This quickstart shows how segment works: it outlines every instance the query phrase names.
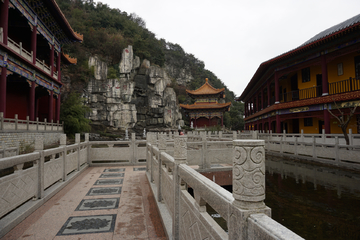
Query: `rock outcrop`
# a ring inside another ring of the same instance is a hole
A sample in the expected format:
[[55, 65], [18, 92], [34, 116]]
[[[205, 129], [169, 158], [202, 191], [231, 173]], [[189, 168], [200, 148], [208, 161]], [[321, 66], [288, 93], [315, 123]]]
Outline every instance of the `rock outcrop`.
[[169, 128], [176, 128], [179, 124], [183, 125], [179, 108], [176, 102], [177, 99], [174, 91], [170, 86], [171, 80], [165, 70], [157, 66], [152, 66], [148, 60], [144, 60], [140, 64], [140, 58], [136, 56], [134, 58], [132, 46], [128, 46], [122, 53], [122, 59], [119, 65], [120, 77], [116, 79], [107, 79], [107, 65], [96, 57], [89, 58], [89, 67], [94, 67], [94, 78], [92, 78], [87, 88], [88, 96], [88, 104], [91, 109], [90, 118], [94, 124], [100, 124], [117, 129], [121, 129], [132, 128], [139, 131], [145, 128], [149, 129], [154, 128], [162, 129]]

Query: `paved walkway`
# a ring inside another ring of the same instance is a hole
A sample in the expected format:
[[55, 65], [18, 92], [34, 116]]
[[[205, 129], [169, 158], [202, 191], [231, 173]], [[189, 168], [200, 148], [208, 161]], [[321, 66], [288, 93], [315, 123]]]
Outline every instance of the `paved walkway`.
[[1, 239], [18, 239], [33, 240], [43, 239], [47, 240], [52, 239], [58, 240], [63, 239], [86, 239], [142, 239], [163, 240], [167, 239], [163, 228], [153, 195], [150, 189], [149, 183], [145, 175], [145, 167], [134, 166], [122, 167], [92, 167], [87, 169], [63, 189], [6, 235]]

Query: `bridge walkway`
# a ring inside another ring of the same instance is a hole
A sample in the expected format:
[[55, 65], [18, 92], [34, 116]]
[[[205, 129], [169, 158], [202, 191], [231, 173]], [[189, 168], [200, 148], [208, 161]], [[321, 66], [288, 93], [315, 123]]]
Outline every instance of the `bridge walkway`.
[[110, 239], [142, 239], [163, 240], [167, 239], [160, 218], [154, 198], [145, 174], [145, 166], [119, 166], [117, 167], [89, 167], [63, 189], [18, 225], [2, 238], [3, 240], [26, 239], [24, 240], [51, 239], [57, 240], [64, 239]]

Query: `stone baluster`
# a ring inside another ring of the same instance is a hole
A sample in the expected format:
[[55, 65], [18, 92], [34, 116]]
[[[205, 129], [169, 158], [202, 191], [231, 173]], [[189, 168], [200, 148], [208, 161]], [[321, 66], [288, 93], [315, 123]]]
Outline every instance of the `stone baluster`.
[[43, 136], [42, 135], [36, 136], [35, 141], [35, 151], [40, 153], [40, 158], [36, 162], [33, 167], [37, 167], [38, 171], [37, 188], [36, 198], [38, 199], [43, 198], [44, 194], [44, 150], [43, 152], [44, 147], [44, 143]]
[[18, 130], [18, 114], [15, 114], [15, 130]]
[[178, 240], [176, 239], [180, 239], [180, 194], [181, 190], [185, 188], [185, 185], [181, 184], [181, 179], [178, 173], [179, 171], [179, 165], [182, 164], [186, 164], [187, 156], [187, 136], [183, 135], [182, 136], [178, 136], [174, 138], [174, 158], [175, 162], [173, 171], [174, 171], [173, 177], [174, 201], [174, 205], [173, 226], [172, 230], [173, 234], [173, 239]]
[[167, 142], [166, 139], [166, 135], [159, 135], [159, 145], [158, 143], [159, 150], [157, 158], [158, 160], [158, 168], [159, 172], [158, 173], [159, 179], [157, 188], [158, 190], [158, 197], [157, 195], [158, 202], [161, 202], [162, 200], [162, 191], [161, 187], [162, 185], [162, 164], [161, 153], [166, 151]]
[[0, 112], [0, 124], [1, 122], [0, 130], [4, 130], [4, 113], [2, 112]]
[[235, 131], [233, 131], [233, 140], [236, 140], [237, 138], [237, 132]]
[[62, 168], [63, 172], [63, 174], [62, 179], [65, 183], [67, 175], [66, 164], [67, 151], [66, 146], [67, 137], [66, 134], [61, 134], [60, 137], [60, 147], [63, 147], [63, 151], [62, 156], [63, 154], [63, 160], [62, 158], [63, 162], [62, 164], [63, 170]]
[[136, 164], [137, 160], [137, 156], [136, 152], [137, 154], [136, 138], [136, 133], [131, 133], [131, 149], [132, 155], [130, 161], [134, 164]]
[[77, 171], [80, 171], [80, 133], [76, 133], [75, 136], [75, 144], [77, 144], [78, 145], [77, 150], [78, 154], [77, 155], [78, 160], [77, 158]]
[[85, 133], [85, 143], [88, 143], [86, 144], [87, 152], [87, 157], [86, 161], [90, 166], [91, 159], [90, 161], [90, 157], [91, 151], [90, 153], [91, 146], [89, 140], [89, 133]]
[[271, 215], [271, 210], [264, 204], [265, 196], [265, 153], [264, 140], [233, 140], [233, 194], [234, 200], [232, 204], [233, 212], [228, 220], [229, 234], [229, 239], [248, 239], [247, 234], [248, 223], [247, 219], [251, 214], [258, 213], [263, 213], [269, 216]]

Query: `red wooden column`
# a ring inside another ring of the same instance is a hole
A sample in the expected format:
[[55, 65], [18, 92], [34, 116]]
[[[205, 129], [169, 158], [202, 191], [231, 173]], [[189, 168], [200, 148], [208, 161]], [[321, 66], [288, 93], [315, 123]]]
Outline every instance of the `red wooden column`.
[[60, 111], [61, 99], [61, 95], [59, 94], [57, 95], [56, 108], [56, 112], [55, 121], [60, 121]]
[[272, 131], [271, 126], [271, 117], [269, 117], [268, 120], [268, 126], [269, 124], [268, 129], [269, 134], [271, 129]]
[[[8, 39], [8, 18], [9, 0], [4, 0], [2, 4], [0, 3], [1, 8], [0, 11], [0, 27], [3, 28], [3, 42], [6, 46], [7, 45]], [[5, 66], [1, 68], [0, 83], [0, 112], [4, 112], [4, 117], [6, 117], [6, 91], [7, 71], [7, 67]]]
[[54, 70], [54, 45], [51, 45], [50, 58], [50, 75], [53, 76]]
[[196, 122], [196, 117], [197, 117], [195, 113], [194, 127], [195, 129], [197, 127]]
[[279, 98], [279, 79], [278, 74], [279, 73], [275, 72], [275, 77], [274, 75], [275, 81], [275, 104], [276, 104], [280, 103]]
[[322, 96], [325, 96], [329, 94], [328, 79], [327, 65], [325, 55], [322, 55], [321, 60], [322, 77]]
[[32, 59], [34, 66], [36, 63], [36, 58], [37, 42], [37, 17], [35, 17], [35, 25], [33, 27], [31, 37], [31, 50], [33, 54], [33, 59]]
[[35, 119], [35, 92], [36, 84], [35, 82], [31, 82], [30, 92], [29, 97], [30, 98], [29, 101], [29, 115], [30, 121], [34, 121]]
[[276, 133], [281, 133], [281, 128], [280, 115], [277, 114], [276, 117]]
[[4, 28], [3, 29], [3, 42], [6, 46], [7, 45], [8, 39], [8, 16], [9, 10], [8, 12], [9, 6], [9, 0], [3, 0], [3, 4], [0, 5], [1, 6], [0, 15], [0, 27]]
[[48, 117], [48, 122], [52, 122], [50, 121], [53, 120], [53, 92], [52, 90], [50, 91], [49, 102]]
[[221, 125], [223, 128], [223, 113], [221, 116]]
[[327, 109], [322, 110], [324, 111], [324, 120], [325, 134], [329, 134], [331, 133], [330, 122], [330, 114]]

